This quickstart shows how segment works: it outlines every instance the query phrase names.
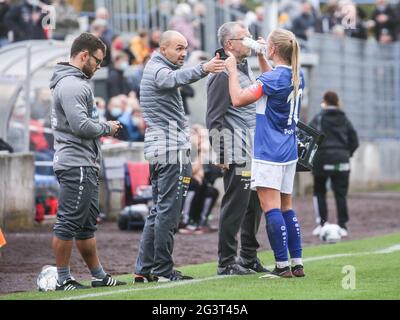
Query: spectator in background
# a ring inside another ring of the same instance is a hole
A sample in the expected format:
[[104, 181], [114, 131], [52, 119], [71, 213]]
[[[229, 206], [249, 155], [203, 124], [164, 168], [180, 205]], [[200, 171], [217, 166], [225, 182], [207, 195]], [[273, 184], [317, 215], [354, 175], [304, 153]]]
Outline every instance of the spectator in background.
[[393, 42], [394, 40], [392, 33], [387, 29], [382, 29], [380, 32], [378, 40], [379, 43], [384, 44], [388, 44]]
[[118, 136], [119, 139], [125, 141], [144, 141], [144, 135], [146, 126], [143, 118], [141, 113], [141, 109], [137, 98], [130, 97], [129, 100], [131, 104], [131, 110], [123, 113], [118, 119], [123, 126], [119, 135]]
[[106, 116], [106, 104], [105, 100], [101, 97], [95, 97], [95, 101], [98, 114], [100, 123], [101, 122], [105, 122], [107, 121]]
[[202, 234], [218, 230], [210, 226], [208, 222], [210, 214], [218, 197], [219, 193], [217, 189], [212, 186], [218, 177], [222, 177], [222, 171], [217, 166], [210, 164], [208, 158], [210, 146], [207, 137], [205, 128], [200, 125], [196, 124], [191, 127], [191, 141], [192, 147], [191, 151], [192, 171], [192, 177], [187, 196], [185, 200], [182, 212], [182, 220], [179, 232], [183, 234]]
[[368, 34], [367, 29], [364, 23], [363, 19], [365, 19], [366, 15], [365, 11], [359, 6], [357, 5], [351, 4], [356, 14], [356, 24], [355, 29], [351, 28], [349, 28], [345, 29], [345, 34], [350, 37], [355, 38], [366, 40], [368, 38]]
[[397, 25], [396, 26], [396, 39], [400, 39], [400, 0], [399, 0], [394, 8], [394, 9], [396, 16]]
[[134, 55], [134, 59], [133, 64], [142, 64], [145, 58], [149, 56], [150, 54], [149, 39], [148, 32], [143, 30], [138, 32], [138, 35], [133, 38], [130, 43], [130, 52]]
[[118, 118], [124, 113], [125, 109], [125, 105], [122, 100], [120, 96], [115, 96], [117, 97], [113, 97], [109, 100], [105, 114], [107, 121], [117, 121]]
[[169, 27], [171, 29], [179, 32], [187, 39], [188, 45], [187, 51], [189, 56], [194, 50], [201, 49], [201, 44], [199, 39], [196, 35], [195, 27], [192, 23], [191, 18], [191, 7], [186, 3], [179, 3], [175, 9], [174, 14], [170, 22]]
[[143, 63], [138, 65], [132, 66], [125, 72], [126, 80], [129, 88], [129, 92], [130, 91], [136, 92], [135, 93], [138, 98], [140, 95], [140, 84], [143, 76], [143, 72], [145, 67], [147, 63], [151, 56], [147, 56], [143, 61]]
[[74, 8], [65, 0], [55, 0], [53, 5], [55, 10], [56, 16], [56, 28], [53, 32], [52, 38], [58, 40], [64, 40], [67, 35], [72, 34], [77, 31], [78, 31], [79, 27], [78, 19], [78, 15]]
[[19, 4], [12, 6], [10, 10], [6, 14], [4, 22], [7, 27], [12, 31], [13, 35], [13, 42], [28, 40], [37, 39], [46, 39], [46, 35], [43, 29], [42, 25], [42, 21], [43, 15], [41, 11], [41, 6], [46, 5], [40, 1], [26, 0]]
[[[372, 18], [375, 23], [375, 37], [377, 41], [381, 42], [386, 42], [389, 35], [394, 42], [396, 39], [396, 15], [394, 10], [388, 5], [386, 0], [376, 0], [376, 7], [372, 15]], [[382, 41], [381, 36], [384, 36]]]
[[205, 29], [205, 18], [207, 11], [207, 9], [205, 3], [200, 1], [194, 0], [192, 1], [194, 2], [190, 4], [193, 6], [193, 11], [194, 17], [192, 22], [196, 33], [197, 38], [200, 40], [200, 50], [205, 51], [206, 38]]
[[124, 73], [129, 67], [128, 55], [124, 52], [120, 51], [113, 56], [113, 61], [112, 65], [108, 69], [108, 77], [106, 82], [107, 90], [107, 95], [109, 99], [113, 97], [118, 95], [123, 94], [127, 95], [129, 93], [129, 89], [127, 80], [124, 75]]
[[9, 27], [6, 24], [5, 17], [7, 13], [10, 9], [10, 0], [0, 0], [0, 48], [5, 45], [9, 43], [8, 36]]
[[265, 12], [265, 10], [263, 6], [257, 6], [255, 9], [254, 14], [255, 12], [255, 21], [254, 21], [250, 24], [249, 29], [254, 38], [254, 39], [258, 39], [259, 37], [263, 37], [262, 30], [264, 22]]
[[129, 62], [134, 61], [135, 57], [134, 56], [126, 45], [125, 41], [123, 39], [120, 35], [114, 35], [113, 38], [111, 46], [111, 57], [114, 57], [117, 53], [121, 51], [125, 52], [128, 56], [128, 60]]
[[107, 42], [103, 35], [105, 33], [106, 27], [106, 20], [96, 19], [91, 23], [90, 29], [90, 33], [95, 36], [99, 38], [101, 40], [106, 44], [106, 56], [105, 56], [101, 65], [102, 67], [110, 65], [111, 61], [111, 42]]
[[231, 16], [231, 20], [233, 21], [242, 20], [242, 16], [246, 15], [246, 14], [249, 10], [243, 0], [225, 0], [230, 2], [230, 9], [232, 9], [234, 11], [232, 15]]
[[107, 46], [111, 45], [114, 34], [114, 32], [109, 26], [109, 14], [107, 9], [103, 7], [101, 7], [96, 10], [96, 14], [95, 18], [101, 21], [103, 26], [104, 26], [104, 29], [102, 33], [102, 37], [105, 42]]
[[159, 44], [161, 35], [161, 31], [158, 29], [154, 29], [150, 32], [150, 36], [149, 43], [150, 51], [151, 53], [159, 48]]
[[352, 124], [340, 107], [338, 95], [335, 92], [329, 91], [324, 94], [322, 105], [322, 111], [311, 121], [310, 125], [325, 134], [325, 138], [323, 142], [319, 147], [314, 159], [313, 171], [314, 181], [314, 201], [317, 220], [320, 225], [314, 229], [313, 235], [319, 235], [322, 227], [328, 220], [328, 211], [326, 199], [326, 182], [330, 179], [335, 197], [338, 217], [338, 224], [341, 228], [341, 233], [343, 237], [348, 235], [346, 223], [348, 222], [347, 195], [349, 185], [350, 167], [350, 159], [357, 148], [359, 144], [357, 134]]
[[302, 10], [300, 15], [293, 20], [292, 29], [293, 33], [299, 38], [305, 41], [307, 41], [310, 35], [313, 31], [315, 26], [315, 19], [312, 5], [308, 2], [304, 2], [302, 5]]
[[339, 7], [337, 3], [337, 0], [330, 0], [326, 6], [322, 15], [318, 21], [316, 27], [316, 31], [322, 33], [329, 33], [335, 25], [340, 24]]

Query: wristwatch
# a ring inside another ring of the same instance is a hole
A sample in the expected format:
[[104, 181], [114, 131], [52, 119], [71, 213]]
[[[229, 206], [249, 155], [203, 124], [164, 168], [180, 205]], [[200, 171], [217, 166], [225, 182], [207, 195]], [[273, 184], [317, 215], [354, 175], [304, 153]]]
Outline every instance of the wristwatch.
[[201, 62], [200, 64], [201, 70], [203, 73], [207, 74], [210, 72], [205, 71], [204, 68], [204, 64], [207, 62]]

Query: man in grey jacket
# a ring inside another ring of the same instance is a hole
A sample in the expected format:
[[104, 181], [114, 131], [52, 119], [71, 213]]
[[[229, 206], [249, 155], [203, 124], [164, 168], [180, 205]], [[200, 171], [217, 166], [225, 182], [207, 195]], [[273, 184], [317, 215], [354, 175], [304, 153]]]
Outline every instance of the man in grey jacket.
[[53, 249], [55, 255], [58, 274], [58, 282], [55, 290], [71, 290], [89, 288], [77, 282], [70, 274], [70, 262], [73, 240], [92, 274], [92, 287], [111, 286], [126, 284], [113, 278], [104, 272], [96, 252], [96, 240], [94, 234], [96, 230], [96, 223], [99, 212], [98, 203], [99, 198], [98, 177], [100, 168], [101, 154], [99, 140], [100, 136], [114, 136], [120, 127], [120, 123], [113, 121], [99, 123], [98, 115], [95, 105], [94, 96], [88, 81], [100, 67], [105, 55], [106, 47], [100, 39], [88, 33], [82, 33], [72, 44], [70, 62], [57, 64], [50, 85], [54, 100], [52, 110], [51, 120], [54, 136], [54, 144], [55, 152], [53, 164], [54, 171], [60, 184], [59, 204], [56, 221], [54, 225]]
[[[250, 168], [252, 153], [252, 134], [255, 128], [256, 118], [256, 107], [255, 103], [239, 108], [233, 107], [230, 99], [229, 90], [228, 76], [225, 72], [209, 76], [207, 87], [207, 127], [210, 131], [211, 143], [218, 156], [220, 167], [224, 169], [224, 185], [225, 193], [222, 200], [219, 224], [219, 231], [218, 254], [219, 260], [217, 274], [222, 275], [244, 275], [259, 272], [267, 272], [257, 257], [258, 242], [256, 238], [262, 212], [260, 206], [256, 192], [250, 190], [250, 179], [251, 173]], [[218, 38], [225, 51], [230, 51], [239, 62], [238, 67], [240, 84], [243, 88], [251, 85], [255, 79], [245, 59], [251, 54], [251, 50], [243, 45], [242, 41], [244, 37], [251, 37], [248, 27], [239, 22], [229, 22], [222, 25], [218, 31]], [[236, 237], [241, 228], [241, 241], [240, 256], [236, 258], [238, 245]]]
[[183, 203], [190, 181], [191, 173], [189, 127], [185, 116], [179, 87], [199, 80], [211, 72], [222, 72], [224, 68], [224, 61], [216, 57], [205, 63], [200, 64], [190, 68], [180, 69], [184, 63], [187, 52], [188, 41], [177, 31], [167, 31], [162, 34], [160, 42], [160, 51], [155, 51], [145, 68], [140, 89], [140, 100], [144, 118], [147, 124], [145, 136], [145, 157], [150, 163], [150, 170], [154, 204], [146, 221], [142, 236], [134, 273], [134, 282], [163, 281], [174, 281], [191, 279], [173, 268], [173, 261], [172, 257], [174, 236], [177, 230]]

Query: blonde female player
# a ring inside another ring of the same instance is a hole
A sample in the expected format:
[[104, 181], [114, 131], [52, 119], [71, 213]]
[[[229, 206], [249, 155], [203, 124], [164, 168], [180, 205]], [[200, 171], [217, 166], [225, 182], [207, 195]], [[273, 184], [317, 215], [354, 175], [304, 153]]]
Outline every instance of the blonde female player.
[[[239, 84], [235, 57], [228, 52], [229, 57], [226, 61], [226, 65], [229, 75], [229, 90], [233, 106], [239, 107], [247, 105], [257, 101], [256, 116], [256, 124], [252, 165], [251, 188], [256, 189], [266, 220], [266, 228], [270, 244], [274, 252], [276, 263], [275, 270], [263, 277], [301, 277], [305, 276], [302, 260], [302, 248], [299, 222], [292, 206], [292, 193], [297, 161], [297, 145], [295, 133], [296, 124], [299, 118], [300, 102], [304, 87], [304, 79], [300, 69], [299, 56], [300, 48], [295, 36], [291, 31], [276, 28], [268, 37], [266, 55], [258, 54], [258, 58], [262, 74], [253, 85], [247, 88], [241, 88]], [[270, 67], [268, 60], [274, 61], [275, 69]], [[288, 249], [291, 257], [291, 268], [289, 264]]]

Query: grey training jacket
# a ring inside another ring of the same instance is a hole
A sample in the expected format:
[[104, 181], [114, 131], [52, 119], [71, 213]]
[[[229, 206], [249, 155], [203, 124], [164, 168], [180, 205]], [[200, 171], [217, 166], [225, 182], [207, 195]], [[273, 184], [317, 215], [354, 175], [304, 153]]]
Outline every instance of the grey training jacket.
[[179, 69], [180, 67], [172, 63], [156, 50], [146, 65], [140, 87], [140, 102], [144, 119], [147, 125], [144, 149], [146, 159], [151, 162], [170, 151], [190, 149], [189, 128], [187, 119], [186, 119], [179, 87], [199, 80], [207, 75], [202, 69], [201, 64], [189, 68]]
[[86, 77], [81, 70], [67, 63], [60, 63], [56, 65], [55, 70], [50, 82], [50, 86], [53, 96], [53, 103], [51, 115], [51, 121], [54, 137], [54, 145], [55, 153], [53, 163], [54, 171], [61, 170], [65, 170], [73, 167], [90, 166], [100, 169], [101, 153], [99, 141], [99, 137], [109, 135], [111, 131], [111, 126], [106, 123], [99, 123], [99, 120], [94, 98], [93, 93]]

